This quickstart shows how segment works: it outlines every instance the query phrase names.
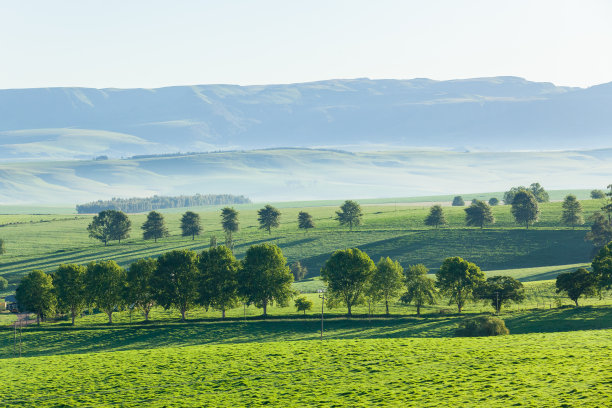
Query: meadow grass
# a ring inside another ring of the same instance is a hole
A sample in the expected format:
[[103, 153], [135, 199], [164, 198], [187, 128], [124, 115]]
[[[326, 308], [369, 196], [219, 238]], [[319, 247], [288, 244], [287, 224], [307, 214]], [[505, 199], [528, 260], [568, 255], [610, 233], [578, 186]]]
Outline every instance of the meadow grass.
[[612, 330], [590, 330], [568, 333], [539, 333], [483, 338], [349, 338], [318, 341], [277, 341], [260, 343], [212, 344], [176, 347], [168, 346], [152, 349], [36, 357], [5, 360], [4, 385], [0, 390], [0, 401], [7, 406], [37, 407], [78, 406], [146, 406], [150, 407], [223, 406], [401, 406], [436, 407], [441, 405], [502, 407], [513, 406], [609, 406], [612, 401], [612, 375], [608, 367], [612, 356]]

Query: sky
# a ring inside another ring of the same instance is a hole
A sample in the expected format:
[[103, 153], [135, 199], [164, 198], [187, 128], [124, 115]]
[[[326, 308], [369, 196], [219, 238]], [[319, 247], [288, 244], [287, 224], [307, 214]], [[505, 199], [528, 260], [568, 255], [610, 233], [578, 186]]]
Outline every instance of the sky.
[[565, 1], [561, 0], [404, 0], [230, 0], [204, 1], [179, 0], [167, 1], [145, 0], [0, 0], [0, 89], [65, 86], [147, 88], [176, 85], [227, 83], [243, 85], [304, 82], [338, 78], [430, 78], [438, 80], [506, 75], [519, 76], [535, 81], [553, 82], [557, 85], [585, 87], [612, 81], [612, 0]]

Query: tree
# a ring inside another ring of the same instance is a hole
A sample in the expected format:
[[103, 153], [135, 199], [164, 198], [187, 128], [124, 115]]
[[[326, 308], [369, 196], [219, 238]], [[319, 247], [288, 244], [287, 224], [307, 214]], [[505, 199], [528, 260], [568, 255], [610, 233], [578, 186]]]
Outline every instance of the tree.
[[519, 303], [525, 300], [525, 294], [523, 285], [520, 281], [508, 276], [494, 276], [489, 278], [475, 290], [475, 296], [480, 299], [490, 301], [493, 308], [495, 309], [496, 313], [500, 313], [502, 306], [512, 302]]
[[8, 288], [8, 282], [4, 277], [0, 276], [0, 290], [4, 291], [5, 290]]
[[503, 200], [506, 205], [510, 205], [513, 203], [515, 195], [519, 192], [521, 191], [525, 191], [528, 189], [527, 188], [523, 186], [519, 186], [517, 187], [513, 187], [509, 190], [504, 193]]
[[556, 283], [557, 293], [565, 293], [578, 307], [578, 301], [581, 296], [584, 297], [594, 296], [597, 292], [597, 276], [584, 268], [580, 268], [573, 272], [562, 273], [557, 276]]
[[197, 263], [197, 254], [189, 250], [174, 250], [163, 254], [157, 260], [158, 264], [152, 277], [151, 284], [154, 290], [156, 303], [166, 309], [174, 308], [180, 311], [182, 320], [185, 321], [186, 312], [192, 308], [197, 302], [199, 297], [198, 286], [200, 275]]
[[381, 298], [385, 300], [386, 315], [389, 315], [389, 299], [397, 297], [404, 285], [404, 280], [403, 269], [398, 261], [393, 261], [388, 257], [380, 259], [371, 278], [370, 290], [376, 294], [374, 298]]
[[591, 229], [586, 235], [586, 240], [591, 240], [596, 250], [603, 247], [609, 243], [612, 239], [612, 226], [605, 216], [600, 212], [595, 212], [590, 218], [592, 222]]
[[298, 312], [303, 311], [305, 316], [307, 310], [308, 311], [311, 310], [313, 305], [312, 301], [303, 296], [302, 296], [295, 299], [294, 304]]
[[340, 211], [336, 211], [336, 215], [335, 219], [339, 222], [340, 225], [348, 225], [351, 232], [354, 226], [361, 226], [363, 214], [360, 206], [357, 202], [350, 200], [346, 200], [340, 207]]
[[34, 270], [21, 279], [20, 283], [16, 289], [16, 298], [21, 311], [30, 311], [35, 313], [37, 318], [37, 324], [40, 324], [40, 320], [46, 316], [53, 313], [56, 307], [56, 299], [53, 288], [52, 277], [40, 270]]
[[321, 278], [327, 284], [329, 296], [332, 301], [340, 300], [347, 306], [349, 318], [352, 314], [352, 306], [363, 303], [363, 296], [368, 284], [374, 273], [376, 268], [375, 264], [366, 253], [356, 248], [351, 249], [339, 250], [334, 252], [321, 270]]
[[130, 265], [126, 276], [127, 298], [128, 302], [143, 312], [145, 318], [145, 322], [149, 322], [149, 314], [155, 302], [155, 291], [152, 285], [152, 280], [157, 268], [157, 259], [148, 258], [146, 259], [140, 259]]
[[486, 223], [495, 223], [495, 219], [492, 213], [491, 207], [487, 203], [483, 201], [477, 200], [473, 200], [471, 205], [464, 210], [466, 214], [466, 224], [469, 226], [477, 226], [482, 229]]
[[429, 215], [425, 218], [425, 225], [429, 226], [433, 226], [437, 229], [441, 225], [445, 225], [447, 222], [441, 205], [433, 205], [430, 209]]
[[549, 202], [549, 195], [545, 190], [540, 184], [536, 182], [531, 184], [528, 190], [529, 191], [533, 194], [537, 201], [541, 203], [548, 202]]
[[306, 267], [302, 265], [300, 261], [297, 261], [290, 265], [291, 273], [292, 273], [294, 277], [294, 281], [299, 281], [301, 280], [307, 275], [308, 271]]
[[157, 239], [169, 236], [168, 230], [165, 224], [164, 218], [162, 214], [156, 211], [152, 211], [147, 214], [147, 219], [141, 228], [143, 231], [143, 239], [147, 240], [153, 238], [157, 243]]
[[436, 286], [445, 294], [449, 297], [449, 304], [455, 303], [458, 308], [460, 314], [466, 301], [472, 297], [475, 289], [484, 282], [484, 275], [478, 266], [459, 257], [451, 257], [445, 259], [440, 269], [436, 274]]
[[200, 272], [199, 292], [200, 294], [200, 303], [207, 308], [211, 307], [222, 312], [222, 317], [225, 318], [226, 310], [230, 309], [238, 305], [238, 272], [239, 264], [230, 249], [224, 246], [219, 246], [203, 251], [200, 255], [198, 265]]
[[233, 251], [234, 244], [233, 237], [234, 233], [238, 232], [239, 228], [238, 216], [238, 212], [232, 208], [226, 207], [222, 209], [221, 216], [222, 221], [221, 222], [222, 227], [226, 235], [225, 244], [229, 249]]
[[400, 300], [402, 303], [409, 304], [414, 303], [417, 309], [417, 316], [420, 316], [420, 311], [423, 306], [427, 304], [435, 304], [436, 292], [435, 284], [433, 280], [427, 277], [427, 268], [423, 265], [416, 265], [409, 268], [413, 268], [410, 274], [410, 279], [406, 280], [406, 292], [401, 296]]
[[612, 242], [611, 242], [601, 248], [596, 256], [592, 262], [592, 266], [593, 274], [597, 277], [598, 285], [599, 289], [608, 289], [612, 288]]
[[280, 224], [280, 217], [281, 213], [278, 209], [268, 204], [263, 208], [258, 211], [258, 221], [260, 225], [258, 229], [265, 229], [271, 235], [271, 228], [277, 228]]
[[461, 197], [463, 196], [456, 196], [453, 198], [452, 205], [453, 206], [464, 206], [465, 204], [464, 199]]
[[108, 323], [112, 325], [112, 318], [113, 312], [121, 309], [125, 303], [126, 271], [122, 268], [114, 261], [106, 261], [92, 262], [87, 265], [85, 280], [86, 290], [89, 302], [93, 304], [106, 313], [108, 317]]
[[120, 241], [129, 237], [129, 232], [131, 228], [131, 223], [127, 215], [120, 211], [112, 210], [105, 210], [94, 216], [92, 221], [88, 226], [89, 236], [92, 238], [97, 239], [103, 242], [106, 247], [109, 240], [116, 240]]
[[6, 252], [5, 248], [5, 244], [3, 239], [0, 239], [0, 255], [4, 254]]
[[612, 184], [611, 184], [606, 187], [611, 191], [606, 192], [606, 196], [609, 197], [606, 204], [600, 209], [606, 214], [608, 219], [608, 223], [612, 224]]
[[601, 199], [605, 198], [606, 195], [604, 191], [599, 189], [595, 189], [591, 191], [590, 195], [592, 199]]
[[499, 199], [495, 197], [493, 197], [489, 199], [488, 204], [491, 206], [495, 206], [499, 205]]
[[580, 202], [576, 199], [576, 196], [572, 195], [567, 195], [564, 200], [562, 206], [563, 210], [562, 212], [561, 221], [566, 225], [570, 225], [574, 229], [577, 224], [579, 225], [584, 223], [584, 219], [582, 216], [582, 206]]
[[60, 311], [66, 311], [70, 312], [73, 327], [74, 326], [76, 316], [81, 313], [87, 304], [86, 277], [86, 267], [75, 264], [61, 264], [58, 268], [52, 275], [54, 289]]
[[298, 225], [299, 229], [302, 229], [307, 233], [309, 229], [314, 228], [315, 226], [312, 217], [309, 213], [302, 211], [300, 211], [298, 215]]
[[294, 294], [291, 285], [293, 281], [293, 276], [289, 268], [286, 263], [286, 259], [278, 246], [269, 244], [252, 245], [246, 252], [245, 256], [241, 263], [238, 276], [239, 292], [248, 304], [252, 303], [259, 307], [263, 308], [263, 317], [267, 316], [267, 306], [276, 303], [282, 306], [287, 305], [289, 298]]
[[182, 237], [192, 236], [192, 240], [194, 240], [196, 235], [200, 235], [203, 229], [201, 225], [200, 215], [191, 211], [188, 211], [182, 215], [180, 227], [182, 231]]
[[522, 190], [515, 195], [512, 204], [511, 212], [515, 220], [519, 224], [524, 224], [528, 230], [530, 224], [532, 224], [538, 220], [539, 214], [539, 208], [537, 200], [530, 191]]

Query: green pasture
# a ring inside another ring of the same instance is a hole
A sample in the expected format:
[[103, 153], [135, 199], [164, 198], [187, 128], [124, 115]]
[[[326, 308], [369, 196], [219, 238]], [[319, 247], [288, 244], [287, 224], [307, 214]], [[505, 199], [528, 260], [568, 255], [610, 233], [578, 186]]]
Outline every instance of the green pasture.
[[81, 406], [146, 406], [150, 407], [223, 406], [400, 406], [437, 407], [441, 405], [502, 407], [513, 406], [609, 406], [612, 402], [612, 374], [608, 368], [612, 356], [612, 329], [562, 333], [535, 333], [487, 338], [407, 338], [401, 335], [390, 338], [361, 337], [354, 335], [339, 339], [330, 338], [323, 341], [279, 341], [232, 344], [204, 344], [121, 351], [35, 357], [4, 360], [4, 384], [0, 391], [0, 403], [7, 406], [36, 407]]
[[[527, 231], [513, 222], [508, 206], [493, 207], [497, 223], [482, 230], [465, 227], [463, 208], [445, 207], [449, 226], [437, 230], [424, 226], [423, 220], [428, 212], [429, 206], [405, 204], [364, 204], [364, 224], [351, 232], [338, 226], [334, 218], [337, 206], [302, 207], [297, 205], [282, 208], [281, 226], [269, 235], [258, 228], [256, 206], [250, 203], [251, 209], [240, 208], [240, 232], [235, 235], [237, 257], [241, 257], [250, 245], [263, 242], [271, 242], [279, 245], [290, 262], [300, 260], [309, 270], [309, 276], [317, 276], [322, 265], [335, 249], [357, 246], [368, 253], [376, 261], [382, 256], [390, 256], [401, 261], [404, 265], [423, 263], [434, 270], [446, 256], [461, 256], [476, 263], [484, 269], [510, 269], [588, 263], [593, 248], [584, 238], [588, 225], [573, 229], [560, 225], [561, 202], [541, 204], [541, 220]], [[34, 269], [52, 271], [61, 263], [84, 263], [101, 259], [113, 259], [125, 267], [138, 258], [156, 256], [168, 250], [187, 248], [199, 251], [208, 247], [210, 237], [214, 235], [221, 244], [225, 238], [219, 223], [219, 211], [202, 208], [201, 215], [204, 228], [203, 234], [194, 241], [180, 236], [180, 212], [172, 211], [164, 212], [171, 237], [156, 242], [142, 240], [140, 228], [147, 214], [130, 215], [133, 225], [131, 237], [120, 244], [114, 242], [105, 248], [100, 242], [90, 239], [86, 230], [92, 216], [59, 215], [0, 215], [0, 238], [4, 239], [7, 253], [0, 257], [0, 274], [8, 279], [12, 290], [22, 275]], [[297, 229], [297, 213], [302, 210], [311, 212], [317, 227], [305, 234]], [[584, 200], [585, 216], [601, 207], [600, 200]]]

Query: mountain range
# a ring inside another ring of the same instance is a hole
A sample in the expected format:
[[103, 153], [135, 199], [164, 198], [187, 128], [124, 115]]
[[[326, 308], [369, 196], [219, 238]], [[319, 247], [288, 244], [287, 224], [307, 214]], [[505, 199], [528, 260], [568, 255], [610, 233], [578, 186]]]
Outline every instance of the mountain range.
[[467, 151], [579, 150], [610, 147], [612, 138], [612, 83], [585, 88], [564, 87], [512, 77], [495, 77], [444, 81], [426, 79], [394, 80], [353, 79], [282, 85], [243, 86], [231, 85], [205, 85], [142, 89], [47, 88], [0, 90], [0, 161], [89, 159], [104, 155], [113, 158], [174, 152], [203, 152], [287, 147], [334, 148], [352, 151], [423, 149]]

